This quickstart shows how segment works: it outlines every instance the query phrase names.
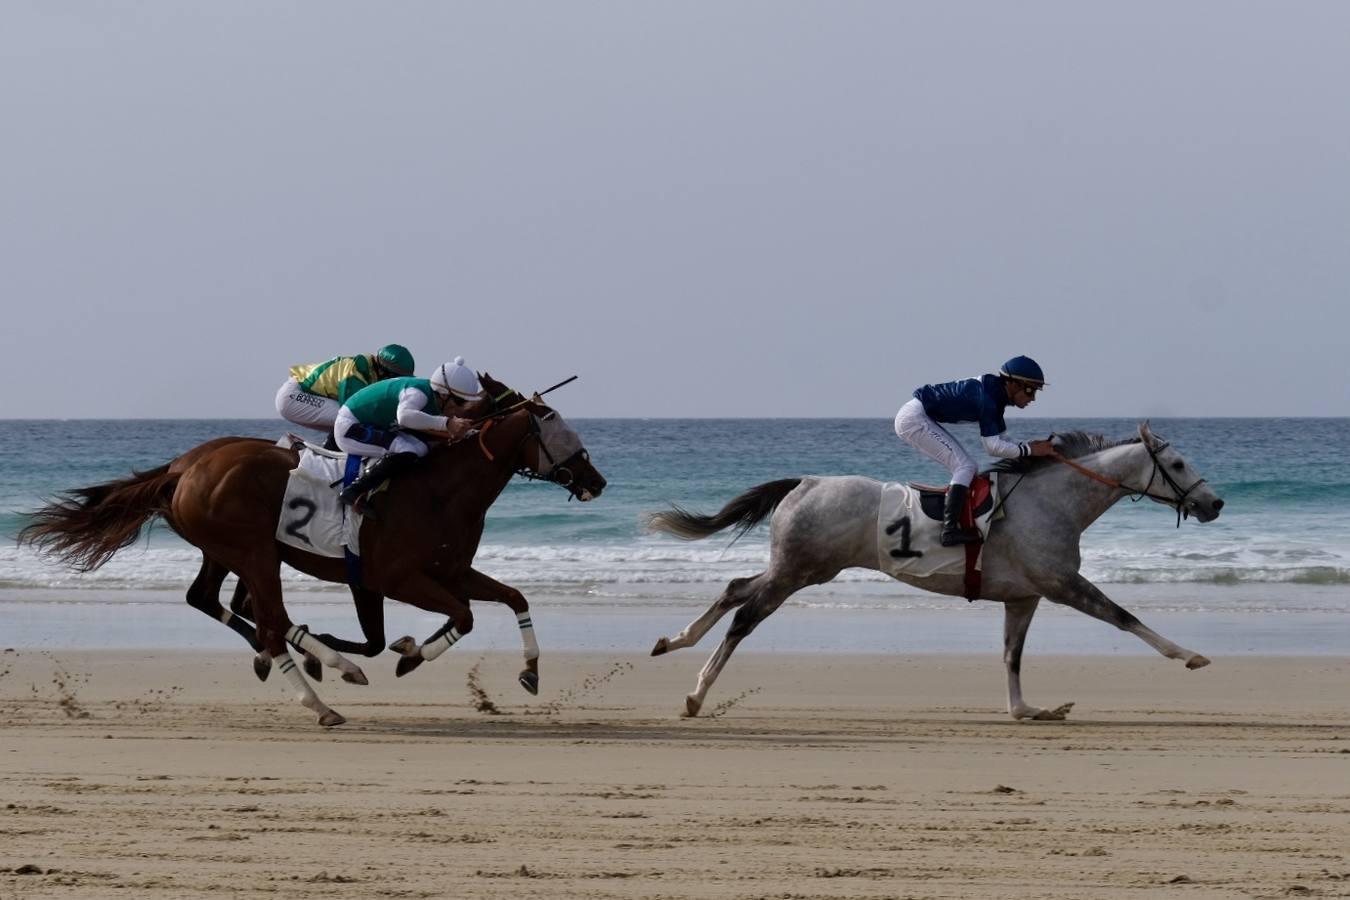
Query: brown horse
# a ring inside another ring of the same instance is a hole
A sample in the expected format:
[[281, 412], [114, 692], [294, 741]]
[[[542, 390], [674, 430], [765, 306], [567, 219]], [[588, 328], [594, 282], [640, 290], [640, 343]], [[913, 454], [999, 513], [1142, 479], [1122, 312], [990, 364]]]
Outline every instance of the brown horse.
[[[257, 637], [246, 583], [239, 579], [228, 610], [220, 603], [220, 590], [230, 570], [203, 552], [201, 568], [185, 596], [189, 605], [237, 632], [257, 653], [254, 659], [254, 672], [264, 682], [271, 672], [272, 660]], [[318, 638], [334, 650], [372, 657], [384, 650], [383, 596], [358, 585], [348, 584], [365, 641], [359, 642], [348, 641], [329, 634], [319, 634]], [[263, 439], [230, 436], [214, 439], [189, 450], [168, 464], [168, 474], [179, 476], [204, 456], [226, 444], [245, 443], [260, 451], [277, 445]], [[322, 681], [322, 665], [313, 654], [302, 651], [305, 672], [317, 681]], [[298, 463], [299, 450], [296, 446], [290, 451]], [[80, 566], [86, 572], [90, 566]]]
[[[287, 653], [287, 642], [342, 671], [344, 680], [367, 683], [359, 668], [287, 617], [280, 586], [280, 563], [327, 581], [347, 582], [346, 561], [306, 553], [274, 540], [289, 471], [295, 466], [296, 452], [257, 440], [224, 438], [211, 441], [164, 466], [118, 481], [70, 491], [65, 499], [37, 511], [19, 538], [83, 570], [95, 569], [136, 539], [143, 524], [158, 515], [204, 554], [203, 567], [188, 594], [189, 602], [206, 612], [213, 603], [223, 621], [228, 614], [218, 603], [219, 586], [228, 572], [236, 572], [251, 598], [261, 653], [281, 660], [280, 668], [297, 690], [302, 704], [319, 714], [320, 725], [336, 725], [346, 720], [319, 699]], [[521, 681], [529, 689], [537, 689], [538, 651], [523, 594], [471, 568], [489, 508], [517, 470], [558, 483], [583, 502], [598, 497], [606, 484], [573, 430], [548, 405], [518, 397], [468, 440], [436, 448], [391, 484], [376, 504], [378, 516], [365, 519], [360, 537], [363, 579], [356, 597], [364, 631], [384, 633], [379, 598], [388, 597], [448, 616], [448, 623], [422, 644], [400, 640], [400, 674], [441, 653], [473, 628], [470, 600], [501, 601], [516, 611], [527, 658]], [[498, 396], [505, 388], [483, 375], [484, 387]], [[378, 619], [378, 628], [368, 628], [368, 615]]]
[[[220, 604], [220, 589], [230, 571], [204, 553], [201, 569], [187, 593], [186, 600], [190, 606], [223, 623], [241, 635], [257, 653], [254, 660], [254, 672], [264, 682], [271, 672], [272, 658], [264, 649], [257, 637], [246, 583], [239, 579], [228, 610]], [[327, 633], [317, 635], [319, 640], [333, 650], [373, 657], [385, 649], [384, 595], [351, 582], [349, 586], [364, 640], [356, 643]], [[524, 399], [521, 394], [495, 381], [487, 373], [479, 373], [482, 381], [490, 387], [484, 400], [459, 408], [457, 415], [478, 421], [487, 421], [501, 408], [520, 405]], [[249, 442], [260, 450], [274, 445], [268, 440], [223, 436], [189, 450], [169, 463], [169, 472], [180, 474], [207, 453], [228, 443]], [[316, 681], [322, 681], [322, 663], [311, 653], [302, 650], [304, 671]], [[537, 673], [527, 670], [520, 675], [520, 684], [533, 695], [538, 689]], [[401, 677], [423, 660], [419, 655], [408, 655], [400, 664], [397, 673]], [[389, 648], [408, 654], [418, 645], [409, 637], [403, 637]], [[528, 606], [514, 610], [519, 614], [527, 611]], [[522, 631], [523, 640], [533, 635]]]

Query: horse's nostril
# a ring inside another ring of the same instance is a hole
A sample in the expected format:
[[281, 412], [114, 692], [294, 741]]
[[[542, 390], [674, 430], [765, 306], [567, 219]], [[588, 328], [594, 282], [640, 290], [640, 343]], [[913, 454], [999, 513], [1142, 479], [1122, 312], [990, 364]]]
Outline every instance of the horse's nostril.
[[1221, 499], [1216, 499], [1213, 503], [1213, 507], [1216, 511], [1222, 509], [1224, 505], [1224, 501]]

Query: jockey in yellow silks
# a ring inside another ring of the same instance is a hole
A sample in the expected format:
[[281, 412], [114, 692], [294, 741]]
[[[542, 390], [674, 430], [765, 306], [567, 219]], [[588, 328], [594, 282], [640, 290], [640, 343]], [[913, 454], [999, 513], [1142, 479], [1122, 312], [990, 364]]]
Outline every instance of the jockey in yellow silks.
[[281, 416], [291, 423], [331, 433], [341, 406], [363, 388], [382, 380], [413, 375], [414, 357], [404, 346], [391, 344], [380, 348], [376, 353], [334, 357], [322, 363], [297, 365], [290, 368], [290, 376], [276, 394], [276, 409]]

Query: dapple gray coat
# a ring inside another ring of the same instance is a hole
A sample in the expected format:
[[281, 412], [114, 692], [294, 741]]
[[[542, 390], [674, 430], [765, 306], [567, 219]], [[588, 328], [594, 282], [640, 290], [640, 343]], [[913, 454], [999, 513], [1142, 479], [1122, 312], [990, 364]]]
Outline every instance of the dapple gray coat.
[[[1224, 503], [1169, 444], [1154, 436], [1145, 422], [1136, 441], [1110, 442], [1097, 435], [1074, 433], [1055, 437], [1057, 453], [1115, 486], [1048, 457], [1000, 465], [999, 496], [1005, 515], [993, 524], [983, 549], [981, 598], [1005, 603], [1004, 657], [1008, 678], [1008, 709], [1013, 718], [1063, 719], [1073, 703], [1047, 710], [1024, 703], [1020, 686], [1020, 663], [1027, 630], [1041, 597], [1069, 606], [1138, 636], [1165, 657], [1183, 661], [1190, 670], [1208, 665], [1209, 659], [1159, 636], [1080, 575], [1080, 535], [1122, 496], [1148, 496], [1204, 523], [1216, 518]], [[659, 638], [652, 656], [694, 645], [728, 611], [739, 609], [727, 634], [700, 673], [696, 690], [687, 696], [684, 715], [697, 715], [711, 686], [741, 640], [797, 590], [834, 579], [845, 567], [880, 569], [877, 528], [883, 483], [861, 476], [807, 477], [766, 483], [746, 491], [713, 516], [699, 516], [676, 508], [649, 515], [647, 527], [688, 539], [701, 538], [734, 525], [743, 532], [771, 514], [770, 566], [758, 576], [734, 579], [710, 608], [673, 638]], [[962, 575], [896, 576], [898, 580], [936, 593], [963, 596], [964, 582]]]

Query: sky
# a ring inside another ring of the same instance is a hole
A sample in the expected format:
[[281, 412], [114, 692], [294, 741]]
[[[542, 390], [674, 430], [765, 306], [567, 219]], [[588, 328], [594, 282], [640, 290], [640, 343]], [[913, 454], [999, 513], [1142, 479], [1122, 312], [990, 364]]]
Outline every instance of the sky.
[[1022, 353], [1040, 361], [1051, 385], [1023, 416], [1346, 416], [1350, 322], [1350, 4], [1338, 2], [733, 2], [154, 2], [6, 1], [0, 46], [0, 351], [14, 379], [0, 401], [0, 418], [267, 417], [289, 366], [403, 342], [426, 373], [456, 355], [523, 390], [581, 376], [551, 398], [566, 416], [891, 416], [919, 384], [979, 375]]

